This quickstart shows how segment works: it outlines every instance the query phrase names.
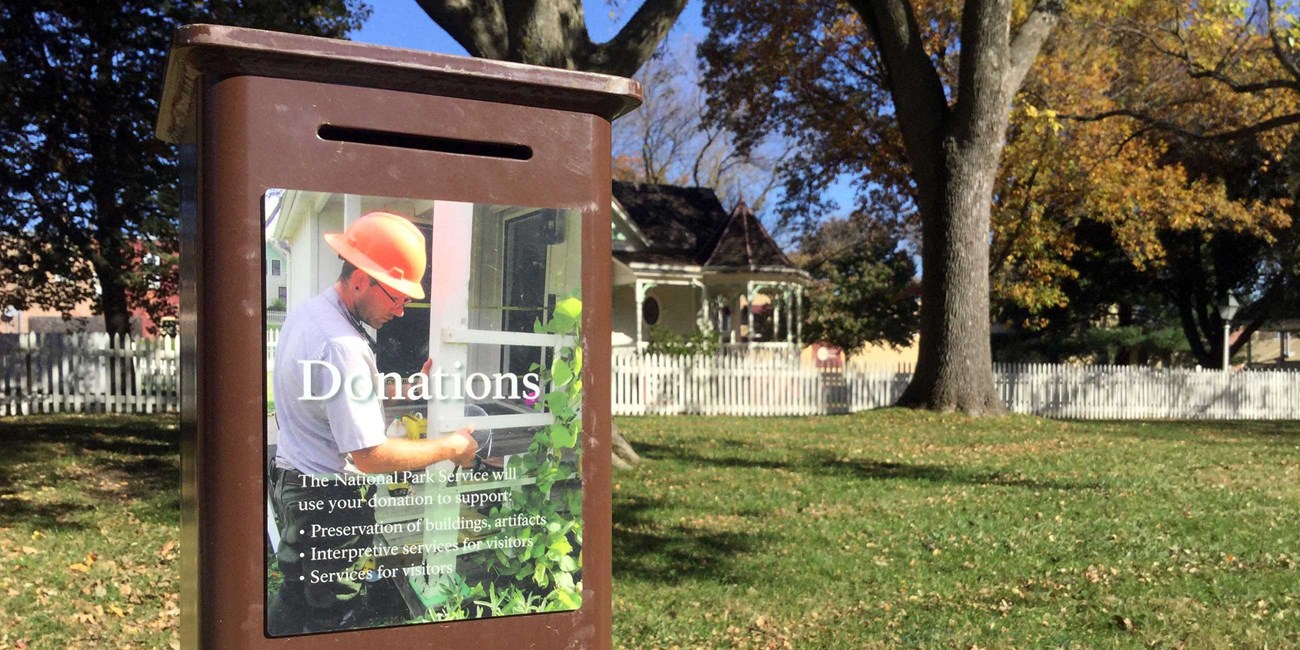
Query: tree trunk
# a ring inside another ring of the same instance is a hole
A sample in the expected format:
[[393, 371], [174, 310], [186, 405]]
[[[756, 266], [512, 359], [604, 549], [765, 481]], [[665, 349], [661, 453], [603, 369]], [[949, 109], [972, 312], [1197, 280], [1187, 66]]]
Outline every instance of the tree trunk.
[[1018, 28], [1011, 33], [1011, 0], [968, 0], [963, 5], [958, 83], [950, 106], [943, 82], [924, 47], [924, 37], [909, 0], [853, 0], [881, 53], [889, 74], [890, 90], [916, 188], [922, 227], [922, 297], [918, 364], [915, 373], [898, 404], [943, 412], [958, 411], [973, 415], [1005, 413], [996, 391], [992, 370], [989, 318], [989, 231], [992, 193], [1014, 98], [1040, 48], [1060, 17], [1061, 0], [1038, 0]]
[[923, 278], [918, 363], [913, 377], [898, 405], [946, 412], [959, 411], [973, 415], [1000, 414], [1006, 410], [995, 388], [991, 359], [988, 268], [991, 198], [1001, 147], [962, 144], [953, 138], [945, 138], [941, 166], [933, 188], [922, 187], [922, 192], [933, 198], [921, 201]]
[[685, 7], [687, 0], [643, 0], [640, 7], [612, 39], [602, 44], [590, 41], [581, 0], [416, 0], [422, 9], [472, 56], [631, 77], [653, 53]]
[[105, 329], [109, 334], [118, 335], [131, 335], [131, 315], [124, 286], [110, 273], [98, 275], [101, 288], [101, 307], [105, 321]]
[[617, 424], [611, 421], [612, 463], [615, 469], [631, 469], [642, 460], [627, 440], [621, 434], [618, 429]]

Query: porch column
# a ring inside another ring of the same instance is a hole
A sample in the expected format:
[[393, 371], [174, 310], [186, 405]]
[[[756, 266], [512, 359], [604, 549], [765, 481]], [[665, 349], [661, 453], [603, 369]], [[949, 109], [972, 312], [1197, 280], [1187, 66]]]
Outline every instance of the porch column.
[[640, 351], [643, 338], [642, 333], [643, 311], [643, 304], [645, 297], [646, 289], [645, 284], [640, 278], [635, 281], [634, 295], [635, 311], [636, 334], [635, 341], [636, 349]]
[[802, 301], [802, 295], [803, 285], [796, 285], [795, 289], [796, 329], [795, 341], [797, 347], [802, 348], [802, 319], [801, 315]]
[[778, 335], [780, 332], [780, 328], [782, 312], [782, 302], [778, 300], [776, 295], [771, 296], [772, 302], [772, 315], [773, 337], [772, 342], [776, 342], [778, 339]]
[[748, 331], [746, 344], [747, 348], [752, 348], [754, 337], [753, 306], [754, 300], [754, 282], [746, 282], [746, 322]]
[[709, 332], [713, 331], [712, 322], [709, 315], [709, 298], [707, 288], [699, 279], [693, 279], [689, 282], [700, 290], [700, 311], [698, 317], [698, 327], [703, 332]]
[[785, 339], [787, 343], [794, 343], [794, 337], [792, 316], [798, 304], [791, 304], [793, 295], [792, 286], [789, 284], [783, 284], [782, 291], [782, 295], [783, 301], [787, 302], [786, 317], [786, 324]]

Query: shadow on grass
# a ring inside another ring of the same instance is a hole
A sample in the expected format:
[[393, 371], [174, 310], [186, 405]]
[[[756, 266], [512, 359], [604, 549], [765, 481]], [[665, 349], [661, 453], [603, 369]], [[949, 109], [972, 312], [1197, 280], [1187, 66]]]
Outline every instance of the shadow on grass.
[[890, 462], [865, 459], [843, 459], [827, 453], [805, 454], [792, 460], [758, 459], [727, 455], [707, 455], [677, 447], [650, 444], [637, 442], [635, 446], [639, 454], [646, 458], [665, 461], [725, 468], [752, 469], [778, 469], [798, 473], [864, 480], [901, 481], [922, 481], [927, 483], [1017, 487], [1034, 490], [1088, 490], [1105, 488], [1104, 484], [1092, 482], [1069, 482], [1028, 477], [1019, 474], [1009, 475], [997, 472], [974, 472], [942, 465]]
[[126, 416], [30, 416], [0, 419], [0, 437], [6, 452], [0, 455], [0, 528], [18, 524], [45, 529], [84, 529], [84, 518], [101, 504], [143, 500], [158, 508], [177, 508], [179, 501], [179, 438], [175, 418]]
[[661, 506], [644, 497], [617, 498], [613, 505], [613, 556], [619, 558], [613, 572], [616, 579], [630, 578], [652, 583], [677, 583], [686, 580], [725, 584], [737, 584], [744, 581], [753, 568], [743, 566], [745, 556], [759, 550], [763, 540], [753, 533], [711, 532], [665, 520], [665, 513], [655, 511]]
[[[93, 510], [92, 506], [62, 502], [52, 503], [38, 503], [12, 498], [10, 487], [0, 488], [0, 527], [9, 527], [20, 522], [24, 525], [40, 530], [79, 530], [87, 527], [80, 519]], [[4, 476], [0, 473], [0, 480], [4, 480]]]
[[1105, 488], [1104, 484], [1092, 482], [1069, 482], [1028, 477], [1021, 475], [1008, 475], [997, 472], [972, 472], [951, 469], [941, 465], [898, 463], [867, 460], [847, 460], [824, 458], [822, 466], [841, 472], [847, 471], [856, 477], [877, 480], [915, 480], [936, 483], [981, 486], [1002, 486], [1022, 488], [1033, 490], [1092, 490]]
[[1065, 420], [1082, 429], [1092, 429], [1099, 435], [1144, 440], [1188, 441], [1193, 444], [1208, 445], [1255, 443], [1267, 445], [1300, 445], [1300, 420], [1149, 420], [1140, 422], [1111, 420]]

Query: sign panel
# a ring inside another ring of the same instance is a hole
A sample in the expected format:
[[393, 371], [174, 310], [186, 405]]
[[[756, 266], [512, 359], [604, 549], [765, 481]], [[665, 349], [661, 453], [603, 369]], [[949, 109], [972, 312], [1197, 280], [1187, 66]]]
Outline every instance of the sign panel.
[[581, 218], [575, 210], [271, 189], [263, 199], [267, 479], [266, 634], [273, 637], [579, 609], [582, 604], [582, 283]]

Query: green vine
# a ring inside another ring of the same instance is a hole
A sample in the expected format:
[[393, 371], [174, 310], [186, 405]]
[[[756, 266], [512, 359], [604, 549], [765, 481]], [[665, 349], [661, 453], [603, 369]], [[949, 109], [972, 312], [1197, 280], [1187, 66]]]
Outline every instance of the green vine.
[[575, 483], [580, 479], [581, 451], [582, 352], [580, 330], [582, 304], [579, 298], [572, 296], [559, 301], [547, 322], [535, 321], [534, 332], [566, 336], [566, 343], [557, 347], [549, 368], [533, 367], [549, 391], [538, 396], [535, 408], [554, 414], [555, 421], [536, 432], [526, 453], [510, 458], [511, 467], [518, 467], [519, 475], [536, 477], [536, 485], [515, 487], [507, 504], [490, 510], [489, 516], [493, 518], [517, 515], [531, 519], [536, 523], [503, 529], [500, 538], [518, 540], [518, 546], [493, 550], [479, 555], [487, 570], [523, 583], [528, 590], [541, 590], [540, 602], [528, 604], [538, 611], [572, 610], [581, 606], [581, 549], [583, 536], [581, 488]]

